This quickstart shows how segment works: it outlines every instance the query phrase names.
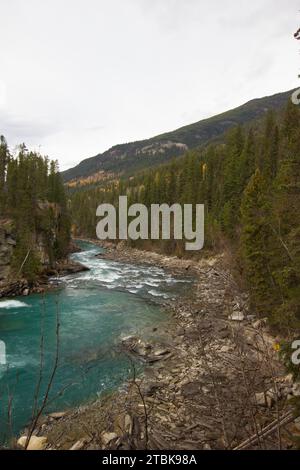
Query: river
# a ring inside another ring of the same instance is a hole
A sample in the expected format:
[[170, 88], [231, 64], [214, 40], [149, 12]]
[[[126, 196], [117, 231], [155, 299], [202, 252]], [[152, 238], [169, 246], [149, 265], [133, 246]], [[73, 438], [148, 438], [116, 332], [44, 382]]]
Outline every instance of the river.
[[[64, 410], [97, 398], [100, 394], [114, 390], [121, 386], [129, 375], [129, 360], [119, 347], [121, 337], [133, 334], [153, 335], [153, 328], [157, 326], [159, 331], [171, 318], [161, 304], [168, 299], [173, 298], [180, 294], [192, 280], [174, 277], [158, 267], [120, 263], [95, 257], [103, 250], [92, 243], [79, 242], [82, 251], [72, 255], [72, 259], [86, 265], [91, 270], [74, 275], [67, 276], [59, 279], [59, 289], [42, 295], [37, 294], [24, 297], [4, 300], [0, 300], [0, 340], [6, 344], [6, 365], [0, 365], [0, 441], [4, 442], [12, 435], [20, 432], [30, 420], [40, 370], [43, 370], [40, 394], [40, 400], [45, 392], [55, 362], [57, 316], [60, 322], [59, 337], [59, 363], [51, 391], [46, 412]], [[8, 420], [8, 409], [11, 409], [11, 420]]]

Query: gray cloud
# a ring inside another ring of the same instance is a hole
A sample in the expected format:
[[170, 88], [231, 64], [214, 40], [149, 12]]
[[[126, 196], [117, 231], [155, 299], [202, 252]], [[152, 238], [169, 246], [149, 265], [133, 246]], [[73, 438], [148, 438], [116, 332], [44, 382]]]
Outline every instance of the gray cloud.
[[0, 32], [1, 71], [0, 76], [0, 133], [6, 134], [12, 147], [23, 140], [30, 147], [41, 146], [42, 151], [60, 160], [64, 169], [117, 143], [149, 137], [236, 106], [252, 98], [296, 87], [298, 71], [298, 44], [292, 36], [297, 27], [298, 0], [251, 0], [144, 0], [43, 0], [11, 0], [1, 4], [2, 22]]
[[52, 135], [57, 133], [59, 129], [54, 122], [50, 122], [47, 118], [43, 117], [34, 119], [32, 117], [18, 116], [3, 112], [0, 109], [0, 126], [1, 132], [8, 136], [8, 138], [15, 138], [21, 140], [21, 141], [28, 138], [36, 138], [41, 139]]

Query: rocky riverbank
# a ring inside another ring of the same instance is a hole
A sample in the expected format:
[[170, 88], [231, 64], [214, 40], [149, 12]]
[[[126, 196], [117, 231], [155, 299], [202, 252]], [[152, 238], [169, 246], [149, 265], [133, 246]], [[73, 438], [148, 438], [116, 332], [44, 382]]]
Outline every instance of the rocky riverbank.
[[[122, 262], [150, 264], [176, 272], [193, 274], [195, 282], [185, 297], [169, 302], [166, 306], [174, 315], [166, 330], [158, 332], [163, 339], [160, 344], [148, 342], [143, 338], [131, 337], [120, 340], [120, 346], [125, 349], [132, 360], [131, 379], [117, 392], [74, 410], [52, 414], [42, 418], [34, 432], [37, 444], [49, 449], [193, 449], [229, 449], [240, 448], [263, 449], [292, 448], [293, 437], [300, 434], [300, 423], [293, 415], [291, 405], [294, 396], [300, 396], [300, 385], [292, 383], [292, 376], [286, 376], [278, 356], [276, 339], [272, 335], [266, 319], [258, 319], [249, 311], [247, 295], [241, 291], [224, 265], [222, 256], [204, 259], [199, 262], [183, 260], [127, 248], [118, 249], [107, 246], [106, 252], [100, 256]], [[136, 375], [134, 363], [140, 360], [146, 365], [142, 376]]]
[[[56, 288], [56, 283], [50, 283], [49, 280], [52, 277], [58, 277], [89, 270], [88, 268], [79, 263], [72, 261], [68, 258], [60, 262], [56, 263], [55, 268], [50, 268], [45, 266], [43, 270], [35, 281], [30, 282], [25, 279], [12, 279], [12, 277], [9, 273], [9, 265], [6, 259], [6, 267], [7, 271], [5, 276], [0, 281], [0, 298], [6, 298], [20, 296], [27, 296], [34, 293], [42, 293]], [[73, 243], [70, 248], [70, 253], [80, 250]], [[4, 243], [3, 242], [2, 248], [3, 250]]]

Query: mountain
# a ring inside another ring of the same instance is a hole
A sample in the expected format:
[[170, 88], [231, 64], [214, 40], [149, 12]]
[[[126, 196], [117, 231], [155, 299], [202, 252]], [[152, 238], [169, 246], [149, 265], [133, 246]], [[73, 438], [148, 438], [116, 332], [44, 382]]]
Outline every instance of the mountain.
[[117, 145], [101, 154], [86, 159], [73, 168], [67, 170], [62, 173], [65, 182], [69, 182], [80, 178], [84, 179], [96, 174], [101, 175], [108, 173], [125, 173], [129, 175], [138, 170], [162, 163], [166, 162], [175, 157], [183, 155], [186, 151], [207, 143], [222, 136], [228, 129], [237, 125], [247, 124], [253, 120], [262, 117], [268, 110], [272, 109], [276, 110], [284, 106], [294, 90], [276, 94], [272, 96], [252, 100], [232, 110], [223, 113], [180, 128], [174, 131], [165, 133], [146, 140], [139, 141]]

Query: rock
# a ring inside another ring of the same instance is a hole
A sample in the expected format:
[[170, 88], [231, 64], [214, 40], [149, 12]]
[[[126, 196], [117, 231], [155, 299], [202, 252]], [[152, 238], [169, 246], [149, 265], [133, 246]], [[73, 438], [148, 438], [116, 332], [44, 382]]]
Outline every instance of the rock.
[[230, 332], [226, 329], [222, 330], [221, 330], [218, 335], [220, 339], [226, 339], [230, 337]]
[[255, 401], [258, 406], [262, 406], [266, 407], [268, 404], [266, 398], [265, 392], [260, 392], [262, 393], [256, 393], [255, 396]]
[[272, 387], [273, 388], [269, 389], [266, 393], [267, 398], [268, 396], [273, 398], [273, 399], [277, 401], [277, 400], [281, 398], [281, 394], [279, 390]]
[[6, 238], [6, 242], [8, 245], [15, 246], [16, 246], [16, 240], [12, 239], [14, 238], [8, 237]]
[[299, 417], [295, 419], [294, 424], [297, 430], [300, 431], [300, 417]]
[[293, 374], [291, 373], [287, 375], [283, 378], [283, 380], [284, 382], [290, 384], [294, 383], [293, 382]]
[[245, 318], [244, 314], [242, 312], [238, 311], [234, 312], [232, 312], [234, 313], [227, 318], [232, 321], [236, 321], [240, 322], [244, 320]]
[[258, 406], [266, 407], [271, 408], [274, 404], [276, 402], [280, 399], [280, 395], [278, 391], [277, 393], [273, 388], [266, 392], [256, 393], [255, 396], [255, 401]]
[[300, 397], [300, 382], [298, 382], [293, 384], [292, 392], [293, 396], [298, 397]]
[[147, 347], [144, 343], [140, 342], [139, 343], [135, 345], [132, 349], [132, 351], [142, 358], [144, 358], [147, 354], [148, 350], [149, 352], [149, 347]]
[[[30, 439], [27, 448], [27, 450], [44, 450], [47, 444], [47, 438], [45, 437], [40, 437], [32, 435]], [[23, 447], [25, 449], [26, 442], [27, 440], [27, 436], [21, 436], [17, 442], [19, 446]]]
[[246, 318], [247, 320], [253, 322], [255, 320], [256, 316], [251, 314], [249, 315], [247, 315]]
[[272, 388], [266, 392], [266, 397], [267, 405], [270, 409], [281, 397], [281, 395], [278, 389], [277, 391], [273, 388]]
[[135, 336], [128, 336], [121, 339], [122, 345], [128, 349], [133, 349], [139, 341], [139, 338]]
[[233, 306], [233, 311], [235, 312], [239, 312], [240, 310], [240, 305], [237, 303], [236, 302]]
[[286, 387], [282, 387], [280, 388], [280, 392], [282, 396], [282, 397], [286, 397], [290, 395], [292, 392], [292, 386], [284, 386]]
[[159, 349], [155, 351], [154, 352], [154, 356], [162, 356], [168, 354], [170, 351], [167, 349]]
[[208, 450], [206, 451], [212, 450], [210, 445], [207, 443], [205, 443], [203, 447], [203, 450]]
[[144, 395], [147, 396], [151, 396], [155, 394], [161, 387], [162, 386], [158, 383], [150, 383], [146, 385], [143, 391]]
[[124, 428], [126, 433], [130, 435], [132, 434], [133, 426], [133, 422], [131, 416], [127, 414], [125, 417], [124, 422]]
[[112, 432], [105, 432], [101, 434], [102, 441], [105, 446], [109, 444], [112, 441], [118, 438], [118, 435], [116, 433]]
[[199, 382], [191, 382], [186, 384], [185, 384], [181, 387], [181, 391], [182, 395], [186, 398], [190, 398], [200, 393], [201, 391], [202, 384]]
[[86, 440], [82, 439], [78, 441], [68, 450], [74, 451], [82, 449], [85, 443], [85, 441]]
[[225, 345], [221, 347], [219, 351], [221, 353], [227, 353], [231, 351], [231, 346]]
[[117, 251], [121, 251], [126, 250], [127, 246], [127, 244], [126, 240], [123, 240], [121, 241], [117, 244], [116, 249]]
[[57, 420], [58, 419], [60, 419], [66, 416], [67, 414], [67, 412], [54, 412], [56, 413], [51, 413], [48, 415], [49, 417]]
[[258, 320], [254, 322], [253, 321], [252, 325], [254, 329], [259, 329], [263, 327], [264, 325], [264, 324], [263, 320]]
[[[194, 327], [189, 327], [191, 328], [187, 328], [185, 332], [185, 336], [186, 338], [191, 340], [195, 340], [199, 339], [199, 331], [198, 329]], [[201, 326], [202, 328], [202, 325]], [[204, 327], [203, 328], [204, 330]]]
[[24, 288], [22, 295], [24, 296], [28, 296], [29, 294], [29, 290], [27, 287], [25, 290]]
[[[57, 269], [59, 273], [59, 275], [64, 276], [64, 275], [75, 274], [86, 271], [89, 271], [89, 268], [77, 262], [73, 262], [69, 261], [69, 262], [62, 263], [57, 265]], [[49, 269], [48, 274], [49, 276], [49, 271], [52, 271], [50, 270]]]

